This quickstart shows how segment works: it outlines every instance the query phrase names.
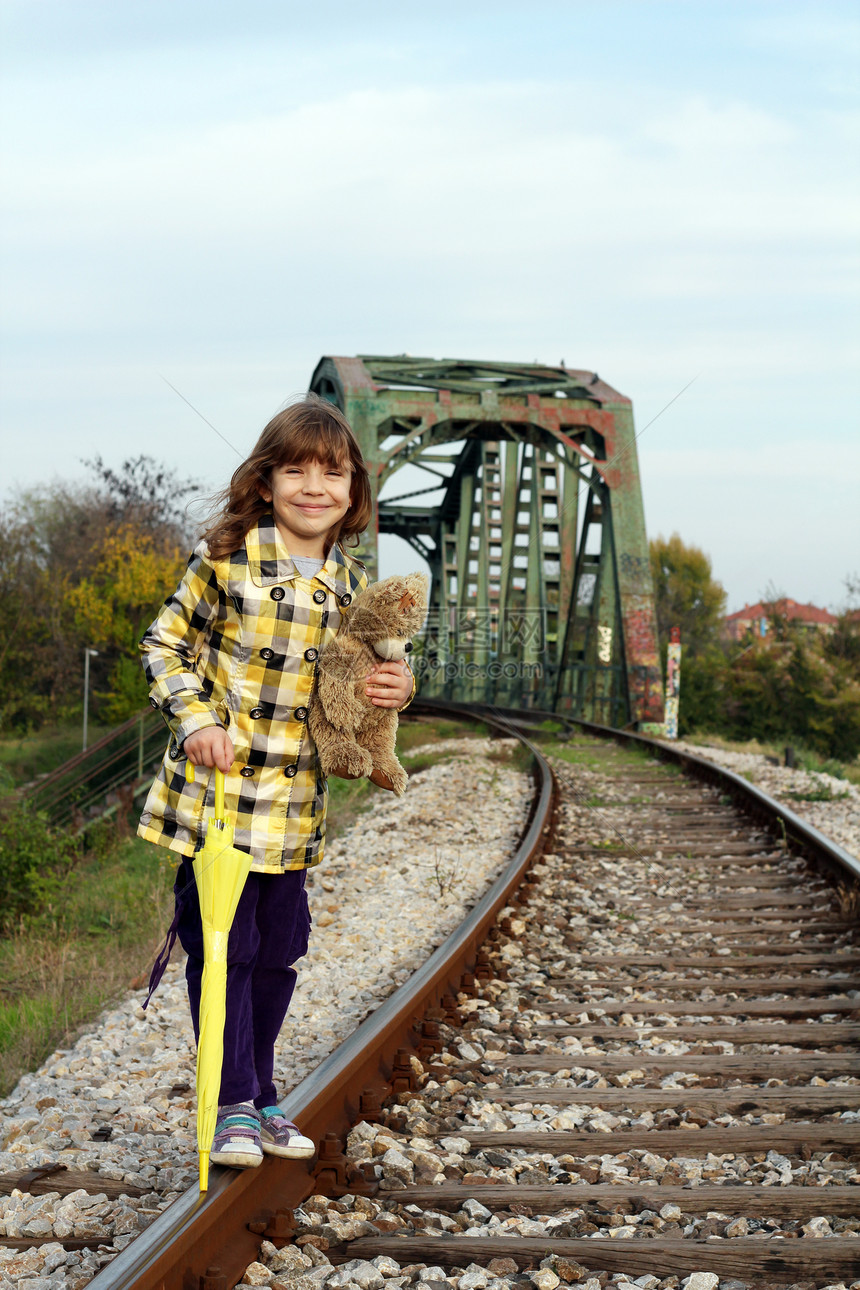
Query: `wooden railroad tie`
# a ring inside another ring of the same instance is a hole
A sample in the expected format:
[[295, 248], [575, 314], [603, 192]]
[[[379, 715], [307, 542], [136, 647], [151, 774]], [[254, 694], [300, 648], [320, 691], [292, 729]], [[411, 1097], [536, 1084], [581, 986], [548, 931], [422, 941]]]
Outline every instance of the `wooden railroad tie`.
[[488, 1177], [486, 1186], [450, 1182], [439, 1185], [410, 1186], [396, 1193], [400, 1205], [414, 1204], [426, 1210], [458, 1210], [468, 1196], [477, 1199], [491, 1212], [498, 1213], [514, 1205], [525, 1205], [535, 1213], [554, 1213], [567, 1208], [596, 1209], [612, 1213], [624, 1206], [627, 1213], [647, 1208], [657, 1211], [665, 1204], [677, 1204], [684, 1213], [700, 1214], [715, 1211], [729, 1215], [784, 1217], [815, 1216], [821, 1214], [854, 1216], [858, 1207], [858, 1187], [853, 1185], [802, 1186], [722, 1185], [700, 1185], [693, 1187], [642, 1183], [574, 1184], [549, 1183], [545, 1185], [497, 1183]]
[[[802, 1047], [854, 1046], [860, 1040], [860, 1024], [845, 1022], [835, 1023], [815, 1022], [807, 1024], [800, 1022], [765, 1024], [744, 1022], [722, 1025], [716, 1022], [662, 1027], [645, 1024], [602, 1026], [597, 1022], [573, 1025], [549, 1022], [536, 1027], [533, 1038], [545, 1035], [580, 1037], [598, 1036], [603, 1042], [632, 1042], [642, 1037], [719, 1042], [730, 1042], [736, 1044], [778, 1044]], [[856, 1061], [860, 1070], [860, 1053]]]
[[[776, 994], [781, 993], [803, 994], [811, 996], [860, 990], [860, 976], [840, 976], [824, 977], [811, 974], [801, 977], [734, 977], [730, 980], [715, 976], [696, 976], [673, 978], [637, 976], [619, 977], [601, 977], [593, 979], [573, 978], [555, 978], [553, 983], [556, 988], [589, 989], [617, 989], [632, 987], [641, 990], [659, 990], [665, 993], [694, 993], [706, 989], [731, 989], [732, 993]], [[597, 998], [587, 1001], [596, 1006], [603, 1006]], [[541, 993], [541, 1001], [545, 1002], [545, 995]], [[701, 1000], [706, 1004], [713, 1001]]]
[[670, 1016], [738, 1016], [744, 1017], [765, 1016], [807, 1017], [819, 1015], [860, 1012], [860, 998], [851, 999], [846, 997], [835, 999], [831, 997], [806, 1001], [794, 999], [771, 999], [732, 1000], [725, 996], [702, 1000], [666, 1000], [596, 999], [592, 1000], [556, 999], [544, 1002], [555, 1012], [581, 1013], [599, 1009], [608, 1015], [629, 1014], [633, 1016], [640, 1015], [663, 1014]]
[[474, 1130], [468, 1125], [436, 1136], [465, 1138], [469, 1141], [474, 1152], [485, 1148], [508, 1147], [537, 1152], [564, 1153], [583, 1157], [636, 1150], [648, 1151], [663, 1157], [691, 1152], [698, 1158], [705, 1155], [764, 1153], [771, 1150], [798, 1152], [838, 1152], [855, 1157], [860, 1147], [860, 1124], [837, 1121], [800, 1121], [777, 1124], [707, 1127], [703, 1128], [687, 1125], [665, 1129], [615, 1129], [610, 1132], [524, 1129]]
[[404, 1237], [364, 1237], [326, 1252], [333, 1263], [388, 1255], [402, 1264], [422, 1262], [447, 1268], [464, 1267], [473, 1261], [483, 1266], [495, 1258], [512, 1258], [520, 1268], [537, 1267], [549, 1250], [561, 1258], [577, 1262], [587, 1268], [623, 1272], [633, 1276], [648, 1274], [660, 1276], [719, 1268], [722, 1278], [737, 1277], [749, 1282], [751, 1274], [793, 1280], [805, 1275], [849, 1276], [857, 1273], [857, 1239], [839, 1237], [810, 1241], [774, 1238], [770, 1240], [670, 1238], [612, 1240], [558, 1239], [549, 1234], [545, 1237], [473, 1237], [448, 1235]]
[[[600, 1052], [589, 1052], [512, 1054], [497, 1062], [499, 1067], [509, 1070], [556, 1071], [575, 1069], [593, 1070], [600, 1074], [622, 1073], [636, 1071], [663, 1073], [703, 1073], [712, 1077], [718, 1070], [720, 1077], [756, 1079], [780, 1078], [790, 1080], [820, 1076], [824, 1065], [829, 1077], [844, 1075], [856, 1076], [858, 1071], [858, 1054], [819, 1053], [815, 1054], [728, 1054], [708, 1053], [653, 1055], [646, 1052], [624, 1054]], [[450, 1079], [468, 1069], [465, 1065], [448, 1067], [431, 1067], [429, 1073], [433, 1078]]]
[[[563, 1088], [534, 1085], [512, 1085], [499, 1088], [482, 1087], [469, 1092], [471, 1097], [513, 1104], [561, 1106], [585, 1105], [605, 1109], [640, 1111], [676, 1108], [710, 1115], [773, 1112], [832, 1115], [840, 1112], [860, 1110], [860, 1085], [835, 1086], [765, 1087], [746, 1086], [724, 1089], [675, 1088], [661, 1089], [621, 1088]], [[855, 1202], [860, 1210], [860, 1191], [855, 1193]]]

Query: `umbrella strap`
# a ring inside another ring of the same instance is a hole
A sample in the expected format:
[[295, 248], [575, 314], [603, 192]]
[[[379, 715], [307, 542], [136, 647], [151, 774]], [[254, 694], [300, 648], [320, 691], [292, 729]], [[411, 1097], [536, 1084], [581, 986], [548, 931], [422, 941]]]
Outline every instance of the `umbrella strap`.
[[142, 1006], [144, 1010], [148, 1007], [154, 993], [158, 987], [164, 974], [177, 938], [179, 918], [187, 893], [195, 887], [193, 881], [175, 893], [175, 912], [163, 944], [156, 957], [150, 974], [147, 997]]

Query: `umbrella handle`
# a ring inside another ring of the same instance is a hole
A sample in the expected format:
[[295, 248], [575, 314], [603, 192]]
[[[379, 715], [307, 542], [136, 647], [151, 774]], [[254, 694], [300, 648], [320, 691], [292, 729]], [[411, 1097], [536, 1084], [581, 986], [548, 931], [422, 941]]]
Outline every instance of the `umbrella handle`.
[[[213, 818], [225, 823], [225, 775], [219, 768], [215, 766], [215, 797]], [[186, 782], [190, 784], [195, 782], [195, 765], [186, 758], [185, 773]]]
[[225, 813], [225, 779], [224, 774], [217, 766], [215, 769], [215, 792], [214, 813], [216, 818], [226, 824]]

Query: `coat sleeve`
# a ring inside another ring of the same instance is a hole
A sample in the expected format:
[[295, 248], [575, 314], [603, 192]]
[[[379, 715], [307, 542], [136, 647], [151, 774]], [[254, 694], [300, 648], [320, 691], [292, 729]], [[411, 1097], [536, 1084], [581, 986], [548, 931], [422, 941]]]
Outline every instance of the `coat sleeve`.
[[223, 725], [197, 671], [198, 656], [218, 615], [223, 596], [215, 571], [202, 544], [192, 555], [178, 589], [166, 602], [140, 642], [144, 670], [150, 690], [150, 704], [162, 712], [175, 741], [180, 747], [188, 736], [200, 729]]

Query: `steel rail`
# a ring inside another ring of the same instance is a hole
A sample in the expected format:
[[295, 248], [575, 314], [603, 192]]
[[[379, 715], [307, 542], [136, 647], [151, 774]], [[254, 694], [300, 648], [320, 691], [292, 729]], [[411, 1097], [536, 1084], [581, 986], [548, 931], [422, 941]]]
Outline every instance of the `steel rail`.
[[860, 861], [789, 808], [768, 795], [742, 776], [704, 758], [635, 732], [616, 729], [585, 721], [576, 720], [575, 724], [602, 736], [650, 747], [662, 760], [674, 762], [689, 770], [697, 778], [729, 789], [733, 798], [741, 800], [749, 813], [782, 826], [786, 844], [795, 843], [797, 848], [836, 870], [841, 870], [855, 881], [860, 882]]
[[784, 835], [787, 847], [794, 842], [795, 848], [817, 861], [826, 863], [838, 875], [860, 883], [860, 861], [810, 823], [736, 773], [685, 750], [675, 748], [663, 741], [628, 730], [603, 725], [568, 715], [538, 709], [518, 710], [497, 708], [491, 705], [475, 704], [472, 708], [488, 715], [501, 717], [517, 729], [527, 728], [542, 721], [554, 721], [577, 727], [602, 737], [646, 747], [661, 759], [681, 765], [697, 778], [723, 787], [746, 813], [775, 824]]
[[[422, 966], [279, 1104], [289, 1119], [300, 1121], [304, 1133], [323, 1143], [318, 1170], [327, 1166], [326, 1135], [344, 1136], [361, 1115], [360, 1097], [364, 1093], [388, 1094], [398, 1050], [413, 1051], [421, 1041], [420, 1025], [425, 1013], [458, 987], [463, 973], [474, 966], [476, 951], [532, 864], [549, 843], [554, 822], [555, 786], [550, 767], [538, 749], [502, 716], [480, 716], [502, 735], [518, 738], [533, 753], [536, 789], [529, 822], [513, 858], [466, 918]], [[319, 1179], [309, 1164], [266, 1156], [262, 1165], [246, 1172], [212, 1167], [209, 1191], [201, 1196], [196, 1185], [184, 1193], [89, 1283], [97, 1290], [229, 1290], [258, 1253], [261, 1239], [277, 1229], [279, 1211], [294, 1208], [317, 1188]], [[443, 708], [416, 700], [413, 710], [477, 718], [473, 710], [448, 704]]]
[[[860, 879], [860, 862], [822, 833], [737, 774], [650, 737], [548, 711], [500, 709], [485, 704], [464, 705], [435, 701], [415, 701], [414, 711], [482, 719], [498, 733], [519, 738], [534, 756], [537, 791], [529, 823], [514, 858], [461, 925], [408, 981], [394, 993], [280, 1103], [286, 1115], [316, 1139], [341, 1138], [362, 1115], [361, 1098], [366, 1091], [382, 1095], [390, 1091], [398, 1050], [414, 1051], [420, 1041], [420, 1019], [459, 984], [463, 972], [474, 966], [475, 952], [551, 834], [556, 793], [546, 759], [522, 731], [549, 719], [602, 737], [641, 745], [662, 759], [680, 764], [697, 778], [722, 786], [748, 815], [782, 823], [786, 843], [854, 881]], [[337, 1147], [328, 1154], [324, 1144], [316, 1171], [308, 1164], [267, 1157], [258, 1169], [242, 1171], [214, 1168], [206, 1196], [191, 1187], [89, 1283], [96, 1290], [228, 1290], [258, 1253], [261, 1240], [268, 1235], [285, 1236], [277, 1216], [325, 1185], [320, 1168], [332, 1179], [344, 1163]], [[361, 1190], [365, 1180], [358, 1176], [347, 1190]]]

